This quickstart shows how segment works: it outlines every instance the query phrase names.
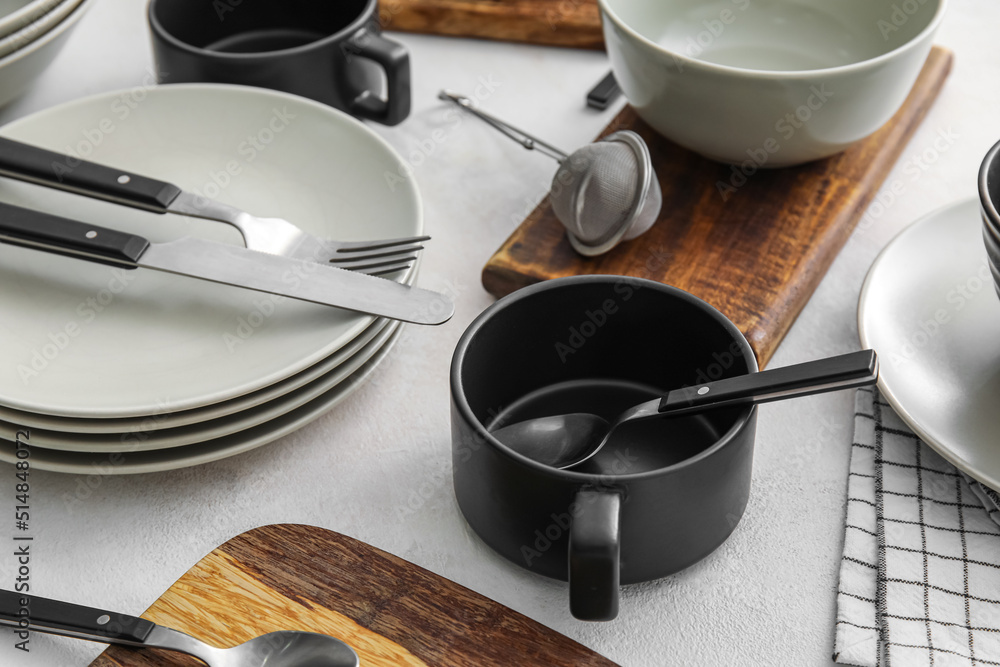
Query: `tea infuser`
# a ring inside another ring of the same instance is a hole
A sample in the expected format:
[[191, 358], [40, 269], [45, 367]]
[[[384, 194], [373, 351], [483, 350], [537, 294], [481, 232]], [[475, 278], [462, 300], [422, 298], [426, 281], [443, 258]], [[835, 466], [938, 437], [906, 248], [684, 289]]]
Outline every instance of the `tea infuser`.
[[605, 253], [622, 241], [634, 239], [649, 229], [657, 219], [662, 205], [662, 193], [653, 169], [648, 147], [639, 135], [629, 130], [618, 131], [569, 154], [510, 125], [475, 107], [471, 98], [444, 90], [438, 95], [441, 100], [452, 102], [480, 118], [528, 150], [536, 150], [560, 162], [549, 191], [554, 214], [566, 228], [571, 245], [580, 255], [593, 256]]

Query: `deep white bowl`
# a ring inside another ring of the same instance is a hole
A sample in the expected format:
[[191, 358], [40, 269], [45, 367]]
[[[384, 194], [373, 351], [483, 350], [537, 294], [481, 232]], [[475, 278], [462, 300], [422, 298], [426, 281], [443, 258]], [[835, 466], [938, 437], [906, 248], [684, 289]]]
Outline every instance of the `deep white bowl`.
[[644, 120], [669, 139], [714, 160], [763, 168], [789, 166], [832, 155], [876, 131], [899, 109], [920, 72], [946, 8], [946, 0], [657, 0], [599, 0], [606, 45], [616, 78], [629, 101]]

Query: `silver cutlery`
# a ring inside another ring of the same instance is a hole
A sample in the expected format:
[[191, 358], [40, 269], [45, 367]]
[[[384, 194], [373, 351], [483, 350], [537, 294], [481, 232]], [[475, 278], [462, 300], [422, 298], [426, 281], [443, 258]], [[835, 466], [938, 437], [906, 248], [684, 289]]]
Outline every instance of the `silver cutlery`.
[[339, 242], [321, 238], [306, 232], [285, 219], [257, 217], [245, 211], [181, 189], [169, 183], [58, 153], [0, 136], [0, 175], [162, 214], [173, 213], [222, 222], [231, 225], [239, 230], [248, 249], [309, 261], [335, 264], [340, 268], [380, 275], [408, 268], [429, 236], [354, 242]]
[[303, 631], [283, 631], [268, 633], [231, 648], [220, 648], [209, 645], [185, 633], [155, 624], [145, 619], [40, 597], [0, 590], [0, 625], [110, 644], [170, 650], [193, 656], [211, 667], [359, 667], [359, 657], [349, 645], [331, 636]]
[[260, 252], [231, 245], [187, 237], [164, 243], [153, 243], [142, 237], [7, 204], [0, 203], [0, 242], [71, 256], [80, 259], [132, 269], [140, 267], [182, 275], [418, 324], [440, 324], [450, 319], [454, 311], [453, 303], [444, 295], [378, 277], [303, 260]]

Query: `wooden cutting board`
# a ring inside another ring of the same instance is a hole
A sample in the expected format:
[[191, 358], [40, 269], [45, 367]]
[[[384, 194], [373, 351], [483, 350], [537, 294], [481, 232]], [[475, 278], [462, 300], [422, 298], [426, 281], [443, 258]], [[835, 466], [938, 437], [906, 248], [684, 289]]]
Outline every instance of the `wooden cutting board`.
[[[227, 647], [275, 630], [306, 630], [336, 636], [354, 647], [364, 667], [433, 666], [499, 666], [614, 667], [613, 663], [576, 642], [477, 593], [369, 545], [325, 529], [304, 525], [276, 524], [255, 529], [235, 537], [213, 551], [179, 579], [141, 617], [190, 634], [209, 643]], [[168, 651], [140, 650], [111, 646], [92, 663], [91, 667], [201, 666], [200, 661]]]
[[482, 38], [498, 40], [591, 49], [604, 49], [599, 10], [596, 0], [379, 0], [380, 23], [384, 29], [431, 34]]
[[[909, 97], [895, 116], [882, 129], [840, 155], [794, 168], [756, 171], [742, 182], [732, 167], [709, 161], [659, 136], [627, 106], [600, 135], [628, 128], [640, 134], [649, 145], [664, 197], [660, 219], [649, 232], [597, 258], [584, 258], [573, 251], [546, 197], [486, 264], [481, 277], [485, 288], [497, 298], [529, 284], [556, 277], [584, 274], [612, 274], [648, 278], [687, 290], [715, 306], [737, 324], [752, 346], [763, 368], [854, 229], [941, 89], [953, 62], [951, 51], [934, 46]], [[894, 188], [911, 188], [908, 177]], [[897, 196], [891, 186], [882, 198]]]

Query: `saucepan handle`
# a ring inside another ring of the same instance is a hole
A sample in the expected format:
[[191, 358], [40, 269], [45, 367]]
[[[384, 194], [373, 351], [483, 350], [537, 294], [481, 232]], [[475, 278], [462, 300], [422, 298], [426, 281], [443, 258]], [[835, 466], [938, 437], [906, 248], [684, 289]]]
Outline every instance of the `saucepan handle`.
[[617, 617], [619, 606], [618, 594], [620, 574], [620, 536], [619, 521], [621, 497], [618, 493], [592, 490], [580, 490], [576, 496], [569, 542], [569, 563], [570, 609], [573, 616], [581, 620], [596, 621], [609, 621]]

